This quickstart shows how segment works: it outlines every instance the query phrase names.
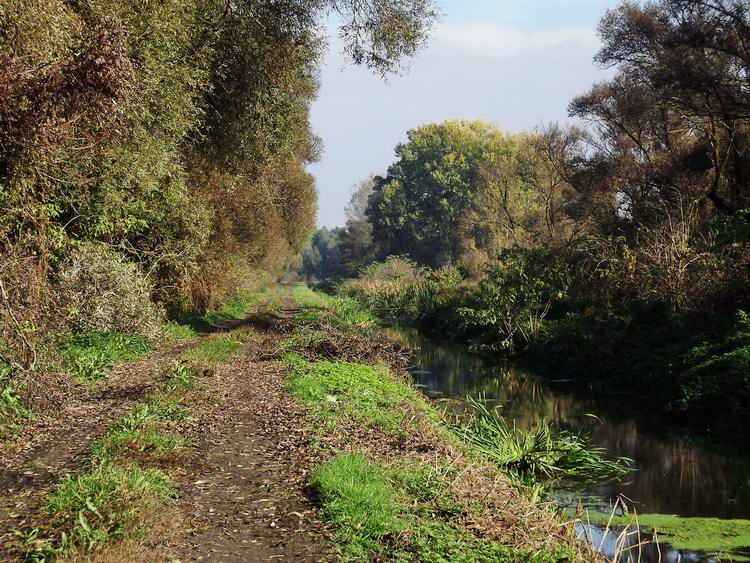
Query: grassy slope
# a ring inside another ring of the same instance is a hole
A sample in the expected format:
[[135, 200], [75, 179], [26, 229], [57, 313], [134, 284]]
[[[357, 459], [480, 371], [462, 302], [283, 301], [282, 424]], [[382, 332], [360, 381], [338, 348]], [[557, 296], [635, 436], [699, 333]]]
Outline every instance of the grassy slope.
[[[292, 353], [284, 357], [290, 372], [287, 390], [309, 408], [310, 428], [318, 435], [317, 446], [330, 459], [314, 472], [310, 483], [318, 493], [324, 518], [334, 527], [342, 558], [357, 560], [372, 556], [399, 561], [562, 561], [582, 557], [572, 549], [576, 542], [560, 535], [550, 541], [550, 528], [560, 525], [551, 515], [541, 516], [541, 511], [512, 489], [494, 469], [468, 454], [438, 421], [438, 416], [418, 391], [393, 376], [385, 367], [341, 362], [332, 358], [307, 361]], [[303, 309], [297, 320], [313, 322], [317, 331], [342, 330], [353, 338], [362, 331], [363, 316], [348, 300], [328, 299], [297, 286], [293, 294]], [[527, 521], [515, 520], [511, 510], [501, 514], [492, 502], [516, 503], [529, 516]], [[472, 494], [462, 476], [470, 472], [477, 479], [468, 486], [484, 487], [484, 502]], [[407, 443], [415, 438], [430, 444], [389, 448], [386, 443]], [[289, 339], [297, 349], [304, 339], [293, 333]], [[500, 481], [507, 486], [492, 490]]]

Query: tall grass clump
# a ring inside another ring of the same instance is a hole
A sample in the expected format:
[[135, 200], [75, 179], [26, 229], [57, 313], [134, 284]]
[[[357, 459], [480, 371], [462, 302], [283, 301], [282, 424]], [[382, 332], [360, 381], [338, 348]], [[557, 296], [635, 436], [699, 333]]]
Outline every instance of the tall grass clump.
[[59, 337], [56, 341], [57, 348], [63, 361], [63, 367], [74, 378], [81, 381], [92, 381], [106, 377], [114, 366], [125, 361], [133, 360], [151, 350], [151, 344], [144, 338], [136, 335], [119, 333], [95, 332], [90, 333], [70, 334]]
[[85, 474], [65, 478], [50, 494], [44, 508], [52, 520], [51, 528], [59, 532], [52, 546], [60, 553], [76, 549], [91, 550], [99, 543], [131, 537], [143, 532], [149, 513], [159, 506], [172, 502], [176, 494], [170, 479], [164, 472], [156, 469], [142, 469], [136, 466], [119, 467], [108, 465], [102, 465]]
[[616, 480], [629, 471], [632, 460], [622, 457], [606, 459], [605, 450], [593, 446], [588, 438], [579, 433], [553, 429], [548, 423], [542, 422], [528, 432], [510, 425], [501, 417], [476, 400], [468, 399], [474, 412], [467, 422], [453, 425], [452, 429], [458, 436], [500, 467], [519, 485], [529, 488], [535, 496], [540, 496], [547, 489], [601, 483]]
[[10, 386], [0, 387], [0, 440], [13, 432], [16, 428], [18, 423], [27, 420], [33, 419], [33, 412], [23, 404], [17, 395], [14, 388]]
[[400, 318], [416, 316], [415, 299], [415, 293], [423, 278], [423, 271], [412, 261], [404, 257], [392, 256], [382, 263], [375, 263], [363, 269], [357, 279], [344, 281], [339, 288], [339, 293], [355, 299], [376, 315], [386, 318]]
[[368, 552], [375, 549], [378, 541], [385, 535], [399, 530], [403, 525], [399, 517], [396, 492], [388, 482], [382, 469], [359, 454], [340, 454], [316, 469], [311, 476], [310, 484], [319, 497], [322, 507], [322, 517], [333, 525], [344, 556], [353, 560], [361, 560], [366, 557]]

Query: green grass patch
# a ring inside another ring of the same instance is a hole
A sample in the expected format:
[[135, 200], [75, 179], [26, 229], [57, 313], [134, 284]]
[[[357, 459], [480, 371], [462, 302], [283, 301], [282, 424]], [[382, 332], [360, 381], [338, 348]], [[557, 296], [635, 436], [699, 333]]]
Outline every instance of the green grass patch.
[[[723, 560], [750, 561], [750, 520], [725, 520], [713, 518], [685, 518], [673, 515], [655, 514], [641, 514], [636, 518], [642, 531], [649, 533], [656, 531], [661, 542], [667, 543], [676, 549], [704, 552], [712, 556], [718, 556]], [[612, 517], [609, 513], [592, 510], [588, 510], [582, 520], [605, 525], [611, 520], [610, 525], [616, 527], [635, 526], [635, 517], [631, 515], [621, 515]]]
[[242, 342], [235, 335], [229, 334], [222, 336], [210, 339], [203, 342], [199, 345], [183, 353], [181, 357], [186, 360], [198, 362], [221, 363], [228, 359], [237, 352]]
[[377, 466], [358, 454], [341, 454], [316, 469], [311, 476], [310, 483], [320, 498], [323, 518], [331, 523], [336, 531], [343, 556], [354, 558], [362, 558], [370, 551], [376, 549], [377, 543], [383, 536], [402, 528], [403, 522], [398, 518], [399, 511], [396, 501], [396, 493], [386, 479], [384, 472]]
[[16, 394], [15, 389], [10, 386], [0, 387], [0, 440], [15, 432], [20, 422], [32, 420], [33, 416], [33, 412], [22, 403]]
[[114, 366], [120, 363], [135, 359], [151, 350], [151, 345], [148, 340], [138, 336], [119, 333], [92, 332], [88, 333], [65, 335], [57, 339], [56, 344], [63, 361], [63, 366], [70, 375], [80, 381], [93, 381], [106, 377]]
[[162, 326], [162, 332], [167, 343], [173, 343], [190, 339], [195, 337], [199, 334], [192, 326], [185, 324], [181, 324], [174, 322], [169, 322]]
[[412, 388], [392, 380], [385, 367], [379, 366], [367, 366], [334, 361], [306, 362], [298, 356], [291, 354], [282, 358], [291, 368], [287, 391], [312, 409], [312, 415], [320, 418], [338, 420], [354, 420], [363, 422], [386, 431], [406, 430], [404, 415], [397, 407], [404, 403], [416, 403], [420, 398]]
[[176, 323], [169, 323], [175, 326], [169, 330], [185, 335], [192, 331], [193, 335], [199, 333], [212, 332], [224, 322], [243, 319], [252, 307], [271, 294], [273, 290], [269, 288], [246, 297], [232, 299], [225, 302], [220, 309], [203, 313], [190, 313], [182, 315]]
[[329, 306], [331, 298], [326, 294], [314, 291], [305, 285], [300, 284], [292, 285], [291, 295], [292, 299], [297, 303], [299, 307], [306, 309], [325, 309]]
[[92, 457], [95, 463], [102, 464], [117, 458], [125, 458], [135, 456], [146, 456], [151, 460], [163, 460], [178, 454], [190, 445], [189, 441], [166, 432], [161, 427], [169, 423], [189, 420], [187, 412], [181, 407], [177, 399], [163, 396], [149, 402], [136, 405], [114, 423], [101, 438], [95, 441], [92, 447]]
[[98, 543], [120, 540], [126, 537], [134, 537], [141, 533], [149, 511], [161, 505], [172, 502], [176, 494], [169, 477], [161, 471], [154, 469], [145, 470], [136, 466], [120, 467], [102, 465], [83, 475], [68, 477], [55, 487], [47, 499], [44, 510], [51, 517], [50, 530], [56, 537], [54, 541], [37, 542], [33, 541], [34, 532], [24, 538], [26, 543], [37, 556], [58, 554], [77, 549], [92, 550]]

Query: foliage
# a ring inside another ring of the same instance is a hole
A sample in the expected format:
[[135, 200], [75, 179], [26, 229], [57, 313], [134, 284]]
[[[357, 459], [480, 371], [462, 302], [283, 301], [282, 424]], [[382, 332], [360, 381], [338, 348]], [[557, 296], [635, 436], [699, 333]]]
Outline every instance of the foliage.
[[[317, 92], [317, 75], [326, 44], [318, 23], [331, 9], [339, 12], [344, 48], [352, 61], [384, 74], [396, 70], [402, 57], [414, 55], [437, 17], [431, 0], [368, 2], [353, 1], [239, 0], [230, 7], [220, 0], [126, 0], [77, 2], [0, 0], [0, 279], [3, 283], [3, 322], [10, 307], [17, 322], [1, 323], [2, 337], [16, 348], [15, 358], [28, 367], [36, 361], [34, 345], [68, 318], [74, 330], [139, 332], [150, 337], [157, 333], [162, 305], [173, 315], [194, 309], [205, 311], [241, 294], [251, 272], [262, 268], [277, 274], [301, 252], [314, 226], [316, 196], [313, 179], [304, 167], [318, 158], [321, 143], [310, 131], [309, 108]], [[27, 323], [40, 328], [36, 334], [18, 334]], [[132, 320], [140, 305], [140, 325]]]
[[460, 242], [457, 235], [459, 219], [476, 194], [476, 181], [482, 167], [506, 156], [511, 148], [509, 142], [496, 126], [480, 121], [447, 121], [440, 124], [429, 124], [408, 132], [409, 141], [396, 147], [397, 161], [390, 167], [386, 178], [376, 178], [374, 190], [366, 212], [373, 226], [373, 238], [382, 249], [383, 254], [410, 254], [418, 263], [432, 266], [445, 264], [457, 253]]
[[397, 496], [381, 469], [359, 454], [341, 454], [317, 468], [310, 477], [311, 486], [319, 496], [323, 508], [322, 517], [333, 524], [344, 556], [355, 559], [365, 558], [369, 551], [375, 549], [377, 541], [387, 534], [394, 532], [404, 526], [398, 515]]
[[542, 322], [554, 301], [561, 300], [566, 296], [572, 280], [571, 272], [557, 263], [552, 252], [544, 248], [539, 248], [528, 250], [516, 247], [502, 251], [497, 264], [489, 267], [485, 278], [480, 281], [471, 306], [459, 308], [457, 312], [461, 318], [467, 332], [480, 335], [479, 348], [489, 350], [505, 349], [513, 351], [521, 345], [532, 344], [539, 334]]
[[149, 352], [151, 347], [148, 341], [138, 336], [119, 333], [89, 332], [91, 333], [69, 334], [60, 337], [55, 341], [65, 368], [74, 378], [83, 381], [92, 381], [106, 377], [113, 367], [122, 362], [132, 360], [145, 353]]

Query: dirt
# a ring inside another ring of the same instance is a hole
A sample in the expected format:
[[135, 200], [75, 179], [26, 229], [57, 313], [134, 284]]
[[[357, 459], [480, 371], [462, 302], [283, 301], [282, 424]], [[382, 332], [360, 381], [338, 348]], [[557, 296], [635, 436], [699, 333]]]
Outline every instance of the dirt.
[[202, 427], [200, 442], [180, 489], [181, 497], [179, 507], [191, 525], [173, 547], [174, 558], [183, 561], [202, 561], [216, 559], [224, 561], [321, 561], [329, 559], [321, 541], [325, 531], [321, 523], [315, 519], [315, 512], [305, 488], [312, 460], [308, 454], [304, 434], [304, 412], [282, 391], [282, 374], [278, 365], [270, 362], [255, 362], [250, 355], [241, 353], [217, 374], [223, 388], [223, 408]]
[[[140, 545], [138, 559], [144, 561], [322, 561], [332, 559], [325, 546], [326, 528], [315, 517], [314, 507], [304, 484], [315, 461], [304, 435], [304, 411], [284, 392], [282, 368], [274, 362], [262, 360], [273, 355], [277, 341], [268, 315], [255, 315], [240, 323], [231, 323], [221, 329], [228, 330], [247, 323], [265, 332], [247, 342], [240, 352], [205, 378], [203, 388], [188, 406], [198, 415], [190, 431], [197, 446], [176, 476], [180, 498], [172, 515], [172, 528], [160, 542], [158, 530], [148, 535], [158, 539], [145, 549]], [[39, 519], [42, 500], [51, 487], [66, 475], [84, 470], [91, 444], [121, 413], [155, 389], [159, 376], [186, 347], [185, 343], [118, 367], [94, 394], [76, 388], [74, 397], [57, 415], [32, 422], [12, 443], [0, 444], [0, 561], [19, 561], [10, 544], [14, 529], [31, 529]], [[290, 303], [282, 317], [290, 317], [296, 312]], [[119, 559], [113, 552], [106, 560], [133, 560], [124, 555]]]
[[72, 386], [70, 395], [63, 408], [52, 416], [40, 416], [28, 425], [13, 439], [0, 444], [0, 561], [17, 561], [10, 547], [13, 530], [33, 527], [33, 522], [49, 489], [66, 475], [77, 473], [85, 467], [87, 454], [93, 441], [120, 415], [154, 389], [159, 376], [187, 345], [182, 344], [148, 354], [144, 358], [116, 367], [108, 378], [92, 389], [82, 385]]

